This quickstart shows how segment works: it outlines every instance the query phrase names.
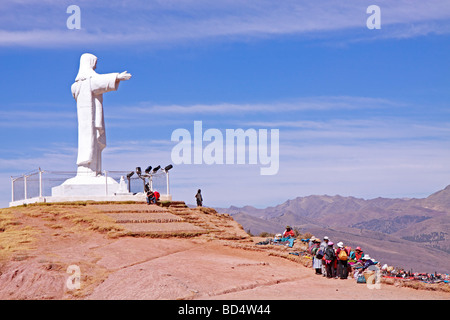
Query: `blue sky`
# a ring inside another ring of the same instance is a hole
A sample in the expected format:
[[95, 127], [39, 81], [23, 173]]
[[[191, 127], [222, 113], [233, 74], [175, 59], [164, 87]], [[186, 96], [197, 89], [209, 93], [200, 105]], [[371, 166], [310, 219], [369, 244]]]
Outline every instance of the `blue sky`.
[[[280, 133], [280, 167], [277, 175], [260, 176], [260, 165], [177, 165], [171, 172], [171, 190], [174, 198], [193, 204], [196, 190], [201, 187], [207, 206], [253, 205], [257, 207], [272, 206], [296, 197], [314, 194], [349, 195], [365, 198], [382, 197], [424, 197], [450, 184], [450, 63], [448, 57], [450, 46], [450, 8], [447, 1], [330, 1], [189, 1], [1, 1], [0, 6], [0, 57], [2, 74], [0, 88], [0, 207], [7, 207], [11, 197], [10, 177], [41, 168], [60, 171], [76, 170], [77, 136], [76, 104], [69, 91], [77, 72], [80, 55], [87, 51], [99, 57], [97, 73], [129, 71], [133, 76], [131, 80], [120, 84], [119, 91], [104, 94], [104, 107], [108, 145], [103, 154], [103, 168], [109, 170], [133, 170], [136, 166], [171, 164], [172, 132], [181, 127], [193, 132], [194, 121], [202, 121], [204, 129], [278, 129]], [[366, 26], [367, 6], [377, 4], [381, 10], [381, 29], [369, 30]], [[68, 30], [66, 8], [74, 3], [81, 9], [81, 30]]]

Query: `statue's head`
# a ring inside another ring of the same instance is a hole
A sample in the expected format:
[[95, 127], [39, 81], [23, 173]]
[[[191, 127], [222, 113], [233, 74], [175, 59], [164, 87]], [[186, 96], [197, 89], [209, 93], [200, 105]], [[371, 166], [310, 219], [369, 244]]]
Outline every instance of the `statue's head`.
[[96, 74], [94, 70], [96, 69], [97, 61], [97, 57], [94, 55], [89, 53], [85, 53], [81, 55], [80, 60], [80, 61], [79, 71], [75, 81], [81, 80], [85, 80], [83, 79], [89, 78]]
[[96, 68], [97, 61], [97, 57], [94, 55], [89, 53], [85, 53], [81, 55], [80, 60], [80, 66], [82, 65], [89, 68], [94, 69]]

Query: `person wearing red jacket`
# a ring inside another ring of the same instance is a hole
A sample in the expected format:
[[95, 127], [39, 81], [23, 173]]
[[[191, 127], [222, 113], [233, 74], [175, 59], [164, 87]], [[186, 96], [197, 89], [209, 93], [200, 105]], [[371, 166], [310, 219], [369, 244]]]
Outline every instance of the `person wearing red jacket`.
[[287, 226], [285, 231], [283, 233], [283, 238], [293, 238], [295, 237], [295, 233], [294, 232], [290, 227], [291, 226]]
[[283, 232], [281, 241], [283, 242], [287, 241], [289, 243], [285, 244], [292, 248], [294, 244], [295, 238], [295, 234], [293, 230], [288, 226], [287, 226], [285, 231]]

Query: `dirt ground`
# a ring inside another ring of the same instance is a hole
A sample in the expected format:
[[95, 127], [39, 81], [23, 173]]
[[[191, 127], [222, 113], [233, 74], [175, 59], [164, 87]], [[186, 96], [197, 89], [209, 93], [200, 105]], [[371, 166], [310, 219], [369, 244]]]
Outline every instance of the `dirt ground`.
[[395, 287], [391, 285], [381, 285], [381, 289], [369, 289], [363, 284], [357, 284], [352, 280], [328, 279], [314, 274], [313, 270], [283, 258], [270, 256], [264, 253], [232, 248], [216, 243], [207, 243], [195, 241], [154, 240], [144, 239], [121, 239], [114, 243], [102, 248], [103, 255], [110, 257], [98, 262], [107, 268], [115, 268], [118, 264], [109, 253], [120, 248], [123, 250], [133, 243], [135, 252], [142, 254], [140, 259], [129, 259], [127, 266], [122, 259], [122, 267], [112, 274], [89, 295], [88, 299], [234, 299], [242, 300], [279, 299], [285, 300], [302, 299], [450, 299], [450, 294]]
[[[73, 228], [73, 223], [68, 220], [59, 219], [51, 221], [38, 214], [30, 215], [19, 210], [14, 213], [23, 224], [38, 230], [33, 248], [15, 255], [0, 265], [0, 299], [153, 299], [248, 300], [354, 299], [404, 300], [450, 299], [450, 293], [420, 290], [383, 284], [379, 289], [370, 289], [364, 284], [358, 284], [353, 280], [327, 279], [314, 273], [313, 269], [285, 258], [272, 255], [263, 250], [256, 251], [247, 249], [255, 245], [251, 239], [237, 240], [214, 238], [209, 235], [185, 238], [176, 237], [162, 238], [128, 236], [110, 237], [103, 233], [81, 228]], [[67, 272], [69, 266], [75, 266], [80, 272], [80, 289], [71, 287], [68, 283], [74, 274]]]

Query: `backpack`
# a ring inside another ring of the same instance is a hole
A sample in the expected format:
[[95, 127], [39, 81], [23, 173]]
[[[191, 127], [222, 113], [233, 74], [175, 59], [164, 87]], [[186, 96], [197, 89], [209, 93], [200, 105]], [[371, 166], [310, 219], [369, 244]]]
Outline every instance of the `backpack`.
[[341, 249], [338, 255], [339, 260], [345, 261], [348, 260], [348, 256], [346, 251], [345, 249]]
[[361, 275], [358, 275], [357, 279], [357, 283], [366, 283], [366, 280], [363, 274], [359, 274]]

